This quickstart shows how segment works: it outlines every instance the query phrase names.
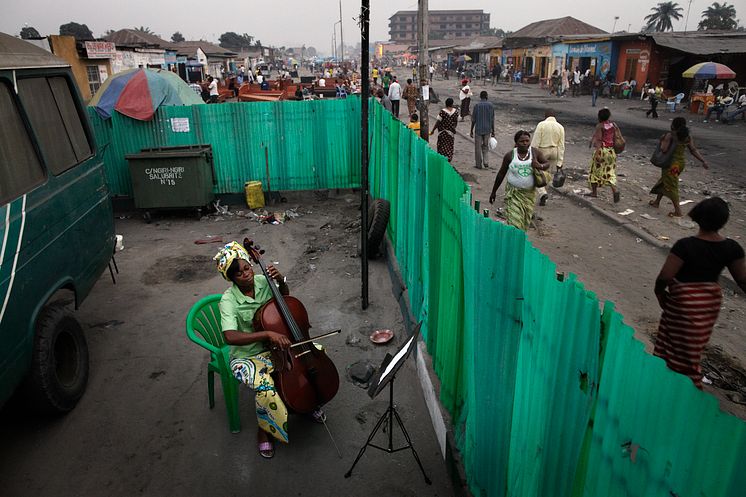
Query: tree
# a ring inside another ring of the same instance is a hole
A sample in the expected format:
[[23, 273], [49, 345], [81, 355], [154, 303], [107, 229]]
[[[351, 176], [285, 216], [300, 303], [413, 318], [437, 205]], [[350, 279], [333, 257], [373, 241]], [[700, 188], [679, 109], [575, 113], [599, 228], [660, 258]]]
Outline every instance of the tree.
[[735, 30], [738, 26], [738, 22], [736, 19], [736, 11], [734, 6], [725, 2], [722, 4], [715, 2], [702, 13], [703, 18], [698, 25], [698, 30], [707, 30], [711, 29], [720, 30]]
[[70, 22], [60, 26], [59, 31], [60, 35], [72, 36], [76, 38], [76, 40], [82, 41], [89, 40], [93, 40], [94, 38], [93, 34], [86, 24], [81, 24], [74, 22]]
[[243, 49], [251, 47], [254, 37], [249, 35], [246, 33], [240, 35], [234, 32], [225, 32], [219, 38], [219, 45], [224, 48], [233, 49]]
[[503, 38], [507, 36], [513, 32], [510, 31], [506, 31], [500, 28], [489, 28], [487, 29], [482, 31], [480, 35], [493, 36], [500, 38]]
[[683, 8], [675, 2], [669, 1], [658, 3], [656, 7], [651, 8], [652, 13], [648, 15], [644, 18], [647, 23], [646, 27], [646, 31], [664, 32], [669, 30], [673, 30], [672, 20], [680, 20], [683, 16], [682, 14]]
[[41, 36], [37, 30], [33, 27], [27, 26], [28, 27], [23, 27], [20, 32], [20, 36], [22, 39], [26, 39], [41, 38]]
[[259, 47], [260, 48], [262, 47], [262, 43], [261, 41], [257, 39], [255, 42], [255, 46]]
[[151, 31], [152, 30], [148, 27], [141, 26], [139, 27], [134, 27], [133, 29], [138, 32], [145, 34], [151, 35], [155, 35], [155, 33]]
[[314, 46], [309, 46], [308, 48], [307, 46], [305, 51], [306, 57], [313, 57], [317, 55], [317, 51]]
[[171, 41], [175, 43], [184, 42], [185, 40], [184, 36], [178, 31], [171, 35]]

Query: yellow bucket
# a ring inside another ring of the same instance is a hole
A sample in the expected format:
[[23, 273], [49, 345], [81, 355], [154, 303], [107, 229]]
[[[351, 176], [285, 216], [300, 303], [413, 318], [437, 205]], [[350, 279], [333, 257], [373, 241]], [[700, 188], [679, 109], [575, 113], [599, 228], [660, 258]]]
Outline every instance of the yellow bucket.
[[262, 188], [262, 181], [249, 181], [245, 183], [245, 196], [247, 205], [250, 209], [254, 209], [261, 208], [265, 206], [264, 196]]

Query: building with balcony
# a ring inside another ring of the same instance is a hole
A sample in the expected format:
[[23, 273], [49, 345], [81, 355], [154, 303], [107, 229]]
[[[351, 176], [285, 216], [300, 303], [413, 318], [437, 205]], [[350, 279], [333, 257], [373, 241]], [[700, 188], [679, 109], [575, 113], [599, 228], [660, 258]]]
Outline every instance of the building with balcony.
[[[490, 14], [481, 10], [429, 10], [429, 29], [430, 39], [435, 40], [472, 38], [481, 34], [488, 30], [490, 26]], [[417, 11], [399, 11], [389, 18], [389, 29], [390, 41], [398, 43], [414, 43], [417, 39], [417, 24], [418, 15]]]

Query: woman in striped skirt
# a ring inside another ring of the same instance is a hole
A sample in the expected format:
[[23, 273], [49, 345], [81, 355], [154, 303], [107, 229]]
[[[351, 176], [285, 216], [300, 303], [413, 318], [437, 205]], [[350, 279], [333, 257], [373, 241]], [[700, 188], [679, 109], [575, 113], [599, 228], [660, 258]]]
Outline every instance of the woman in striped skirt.
[[673, 246], [656, 280], [655, 292], [662, 310], [658, 333], [655, 342], [654, 355], [663, 358], [670, 369], [688, 376], [698, 388], [702, 388], [701, 358], [705, 347], [708, 343], [722, 303], [722, 293], [718, 281], [721, 272], [726, 266], [742, 290], [746, 291], [746, 266], [743, 249], [736, 241], [722, 236], [719, 231], [727, 222], [729, 215], [728, 205], [721, 198], [713, 197], [700, 202], [688, 214], [700, 227], [697, 235], [679, 240]]

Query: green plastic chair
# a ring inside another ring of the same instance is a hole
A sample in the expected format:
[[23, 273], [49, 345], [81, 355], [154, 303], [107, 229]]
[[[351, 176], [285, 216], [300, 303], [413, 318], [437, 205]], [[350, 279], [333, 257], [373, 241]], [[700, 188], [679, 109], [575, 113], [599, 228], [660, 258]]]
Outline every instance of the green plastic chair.
[[186, 331], [190, 340], [206, 349], [210, 352], [210, 360], [208, 364], [208, 386], [209, 408], [214, 408], [214, 377], [215, 373], [219, 374], [225, 400], [230, 431], [237, 434], [241, 429], [238, 400], [239, 396], [238, 382], [234, 377], [230, 368], [229, 347], [225, 342], [222, 334], [219, 302], [222, 296], [221, 294], [214, 294], [203, 298], [193, 305], [186, 319]]

